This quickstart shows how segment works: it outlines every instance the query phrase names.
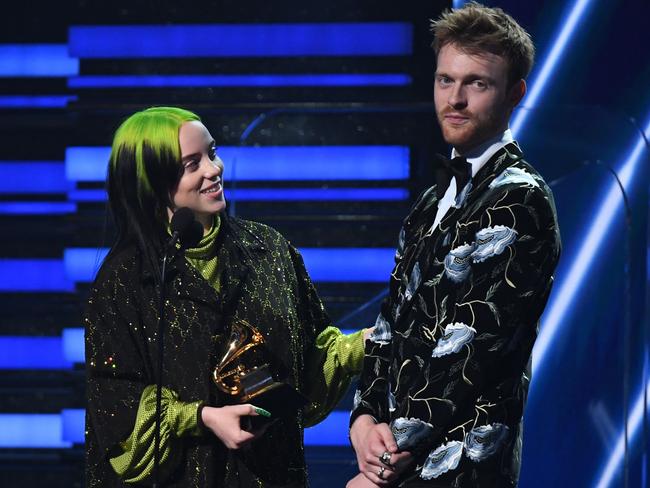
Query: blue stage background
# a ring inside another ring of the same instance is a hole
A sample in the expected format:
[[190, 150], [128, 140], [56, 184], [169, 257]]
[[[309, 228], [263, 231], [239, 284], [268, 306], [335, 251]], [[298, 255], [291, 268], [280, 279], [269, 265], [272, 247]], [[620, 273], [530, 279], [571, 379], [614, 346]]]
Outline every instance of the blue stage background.
[[[84, 386], [82, 309], [89, 285], [113, 235], [106, 222], [103, 184], [110, 134], [127, 114], [149, 105], [180, 105], [199, 112], [215, 137], [225, 164], [229, 212], [273, 225], [298, 246], [335, 322], [349, 331], [372, 324], [385, 289], [400, 223], [415, 196], [432, 182], [432, 154], [447, 151], [435, 123], [431, 100], [434, 57], [429, 47], [428, 19], [464, 2], [432, 1], [397, 7], [394, 2], [357, 0], [317, 6], [291, 0], [282, 8], [262, 2], [204, 1], [180, 9], [173, 1], [160, 1], [156, 10], [126, 2], [24, 3], [0, 21], [0, 305], [0, 468], [4, 486], [83, 486], [83, 424]], [[520, 486], [647, 487], [649, 462], [648, 277], [648, 176], [650, 124], [650, 66], [647, 53], [650, 4], [643, 0], [571, 0], [551, 2], [486, 1], [507, 10], [532, 33], [538, 52], [526, 99], [511, 123], [529, 161], [539, 169], [554, 189], [563, 240], [563, 254], [533, 356], [533, 375], [525, 421], [524, 459]], [[326, 422], [305, 432], [311, 487], [343, 486], [355, 471], [354, 455], [346, 443], [350, 393]]]

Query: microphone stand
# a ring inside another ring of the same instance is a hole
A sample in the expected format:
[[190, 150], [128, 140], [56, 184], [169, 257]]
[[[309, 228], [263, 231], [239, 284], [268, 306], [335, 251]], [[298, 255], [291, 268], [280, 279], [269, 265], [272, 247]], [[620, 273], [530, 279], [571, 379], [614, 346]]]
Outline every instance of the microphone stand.
[[[158, 488], [161, 486], [160, 481], [160, 438], [161, 416], [162, 387], [163, 381], [164, 335], [164, 310], [166, 286], [166, 269], [170, 250], [175, 251], [176, 244], [179, 239], [179, 232], [175, 232], [165, 249], [162, 262], [159, 303], [158, 311], [159, 313], [157, 337], [158, 349], [158, 361], [156, 399], [155, 432], [154, 447], [154, 482], [153, 487]], [[176, 253], [174, 251], [171, 256], [170, 261], [175, 257]]]

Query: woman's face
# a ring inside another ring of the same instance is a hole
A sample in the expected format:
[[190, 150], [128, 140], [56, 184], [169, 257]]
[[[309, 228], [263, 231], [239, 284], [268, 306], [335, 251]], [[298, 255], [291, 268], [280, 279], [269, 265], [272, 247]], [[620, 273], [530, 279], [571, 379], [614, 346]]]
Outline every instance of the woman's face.
[[193, 210], [197, 219], [201, 222], [206, 232], [212, 227], [215, 214], [223, 210], [226, 204], [223, 192], [223, 163], [216, 154], [215, 142], [206, 127], [199, 120], [183, 123], [179, 132], [179, 140], [181, 152], [183, 169], [181, 177], [177, 185], [171, 192], [172, 201], [176, 208], [187, 207]]

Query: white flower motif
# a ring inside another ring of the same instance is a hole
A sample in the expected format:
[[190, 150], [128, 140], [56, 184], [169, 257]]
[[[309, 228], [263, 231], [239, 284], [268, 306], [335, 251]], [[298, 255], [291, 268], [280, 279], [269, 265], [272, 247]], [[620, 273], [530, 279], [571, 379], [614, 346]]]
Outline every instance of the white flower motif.
[[392, 339], [392, 335], [391, 328], [389, 323], [380, 312], [376, 320], [375, 327], [368, 338], [372, 342], [384, 345], [389, 343]]
[[353, 409], [351, 410], [356, 410], [359, 406], [361, 403], [361, 393], [360, 389], [356, 389], [353, 401]]
[[508, 436], [510, 430], [505, 424], [495, 423], [490, 425], [485, 425], [474, 428], [465, 437], [465, 451], [468, 458], [475, 462], [479, 462], [484, 460], [496, 453]]
[[444, 335], [437, 341], [436, 346], [432, 352], [432, 357], [440, 357], [459, 352], [463, 346], [471, 342], [476, 334], [476, 330], [473, 328], [461, 322], [457, 322], [447, 325], [445, 328]]
[[419, 443], [427, 439], [434, 432], [434, 427], [428, 423], [416, 418], [409, 418], [401, 417], [394, 420], [391, 424], [391, 430], [398, 446], [399, 450], [411, 450], [416, 447]]
[[410, 278], [405, 291], [405, 296], [406, 300], [411, 300], [420, 285], [421, 281], [421, 276], [419, 262], [416, 263], [412, 270]]
[[508, 167], [489, 184], [489, 189], [493, 189], [500, 186], [511, 184], [522, 184], [534, 187], [539, 187], [539, 183], [532, 175], [521, 168], [515, 167]]
[[497, 226], [484, 228], [477, 232], [476, 236], [475, 249], [471, 256], [473, 263], [479, 263], [484, 261], [491, 257], [501, 254], [506, 248], [516, 240], [517, 235], [517, 231], [509, 227], [501, 225], [495, 225]]
[[390, 384], [389, 386], [388, 395], [388, 409], [390, 413], [394, 412], [396, 409], [396, 399], [393, 393], [390, 388]]
[[444, 262], [445, 272], [449, 279], [456, 283], [459, 283], [465, 280], [469, 275], [471, 271], [470, 260], [471, 260], [471, 256], [475, 249], [475, 245], [473, 244], [465, 244], [455, 248], [450, 251], [445, 258]]
[[426, 480], [436, 478], [449, 471], [457, 468], [462, 456], [463, 448], [463, 443], [459, 441], [452, 441], [440, 446], [429, 454], [423, 466], [420, 477]]

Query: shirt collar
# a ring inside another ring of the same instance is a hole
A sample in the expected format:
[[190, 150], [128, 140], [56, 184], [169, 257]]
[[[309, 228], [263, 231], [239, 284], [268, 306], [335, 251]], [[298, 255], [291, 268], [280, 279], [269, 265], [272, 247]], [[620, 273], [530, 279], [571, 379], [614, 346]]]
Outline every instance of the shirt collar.
[[[485, 142], [470, 152], [464, 155], [472, 167], [472, 177], [474, 177], [478, 172], [496, 152], [506, 145], [514, 140], [510, 128]], [[451, 157], [453, 158], [459, 156], [455, 148], [453, 147]]]

